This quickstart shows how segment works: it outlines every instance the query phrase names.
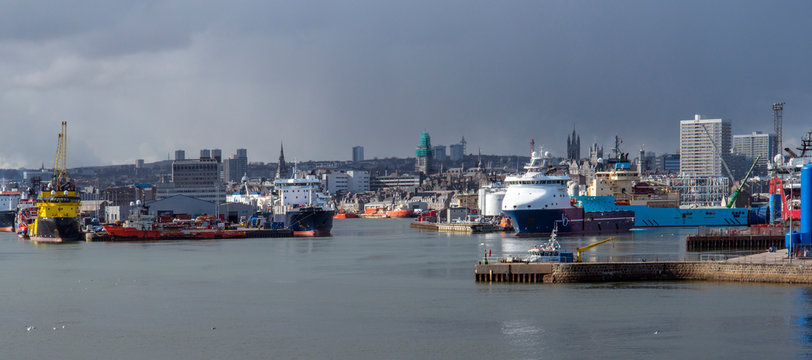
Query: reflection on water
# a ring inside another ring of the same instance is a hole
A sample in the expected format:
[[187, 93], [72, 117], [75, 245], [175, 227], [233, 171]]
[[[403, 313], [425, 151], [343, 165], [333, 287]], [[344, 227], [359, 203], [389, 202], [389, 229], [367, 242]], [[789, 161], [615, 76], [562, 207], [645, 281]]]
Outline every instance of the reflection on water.
[[532, 348], [539, 352], [539, 354], [543, 354], [545, 350], [545, 347], [543, 343], [544, 335], [544, 330], [536, 326], [529, 320], [521, 319], [523, 320], [507, 320], [502, 322], [501, 331], [508, 343], [513, 346], [519, 346]]
[[[797, 308], [797, 312], [794, 316], [795, 320], [795, 325], [798, 329], [797, 333], [797, 337], [800, 343], [808, 350], [812, 350], [812, 289], [805, 287], [804, 288], [800, 288], [797, 294], [797, 300], [795, 304]], [[810, 358], [810, 353], [804, 354], [806, 358]]]

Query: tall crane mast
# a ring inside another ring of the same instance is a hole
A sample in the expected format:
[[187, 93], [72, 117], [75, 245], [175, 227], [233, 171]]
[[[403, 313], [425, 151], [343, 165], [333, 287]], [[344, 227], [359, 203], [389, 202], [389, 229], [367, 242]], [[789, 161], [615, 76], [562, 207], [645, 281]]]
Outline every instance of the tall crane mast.
[[69, 182], [66, 165], [67, 153], [66, 144], [67, 146], [67, 122], [63, 120], [61, 132], [58, 137], [57, 147], [54, 165], [53, 182], [56, 185]]
[[775, 154], [782, 155], [783, 150], [782, 139], [782, 127], [783, 129], [782, 121], [782, 117], [783, 107], [786, 102], [782, 102], [773, 104], [774, 118], [774, 129], [776, 137], [776, 143]]

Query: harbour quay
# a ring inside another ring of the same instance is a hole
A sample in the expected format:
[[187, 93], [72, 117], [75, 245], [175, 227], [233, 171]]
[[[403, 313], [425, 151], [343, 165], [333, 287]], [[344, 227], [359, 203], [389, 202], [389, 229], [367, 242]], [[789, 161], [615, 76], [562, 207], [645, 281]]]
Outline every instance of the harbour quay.
[[487, 233], [496, 231], [496, 227], [489, 223], [468, 222], [450, 223], [441, 223], [421, 221], [414, 221], [409, 225], [413, 228], [438, 231], [468, 233]]
[[688, 235], [686, 238], [686, 250], [691, 251], [726, 250], [738, 249], [747, 250], [765, 249], [769, 248], [782, 249], [786, 247], [785, 242], [785, 233], [787, 232], [783, 225], [775, 225], [761, 224], [742, 229], [734, 228], [715, 228], [699, 227], [696, 235]]
[[665, 261], [643, 262], [600, 262], [578, 263], [502, 263], [476, 264], [474, 271], [476, 282], [535, 283], [579, 283], [602, 282], [651, 281], [723, 281], [777, 283], [812, 284], [812, 259], [788, 259], [786, 249], [773, 252], [767, 252], [718, 261]]
[[103, 232], [89, 232], [85, 233], [85, 242], [109, 242], [124, 241], [128, 242], [135, 241], [157, 241], [180, 240], [196, 240], [217, 239], [232, 238], [230, 239], [243, 238], [279, 238], [294, 237], [293, 230], [285, 228], [283, 229], [267, 229], [245, 228], [238, 228], [236, 233], [240, 234], [226, 237], [221, 236], [201, 237], [187, 236], [189, 237], [180, 236], [167, 238], [153, 239], [119, 238]]

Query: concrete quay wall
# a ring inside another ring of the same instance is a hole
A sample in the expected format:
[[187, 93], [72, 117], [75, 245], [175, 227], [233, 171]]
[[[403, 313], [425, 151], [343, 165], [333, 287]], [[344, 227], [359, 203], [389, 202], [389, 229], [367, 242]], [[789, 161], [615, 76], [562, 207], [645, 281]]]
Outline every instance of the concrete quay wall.
[[752, 282], [789, 283], [799, 283], [812, 284], [812, 266], [800, 264], [760, 264], [713, 262], [629, 262], [625, 263], [573, 263], [551, 264], [540, 266], [533, 264], [501, 264], [477, 265], [475, 271], [476, 281], [513, 282], [534, 282], [557, 283], [636, 281], [699, 280]]

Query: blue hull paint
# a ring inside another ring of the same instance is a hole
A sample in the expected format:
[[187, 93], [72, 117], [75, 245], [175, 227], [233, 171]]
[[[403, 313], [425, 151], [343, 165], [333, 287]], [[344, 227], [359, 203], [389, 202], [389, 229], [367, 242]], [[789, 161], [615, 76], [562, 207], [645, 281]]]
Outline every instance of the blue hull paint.
[[685, 227], [708, 226], [748, 226], [749, 210], [740, 208], [678, 208], [674, 207], [658, 208], [649, 208], [644, 205], [615, 205], [613, 196], [577, 196], [576, 198], [587, 211], [630, 210], [634, 212], [635, 222], [633, 227]]
[[609, 211], [585, 212], [583, 208], [572, 208], [562, 209], [509, 210], [503, 211], [511, 218], [517, 236], [538, 236], [549, 235], [557, 224], [558, 234], [579, 233], [590, 233], [623, 232], [627, 231], [634, 225], [634, 214], [630, 211]]

